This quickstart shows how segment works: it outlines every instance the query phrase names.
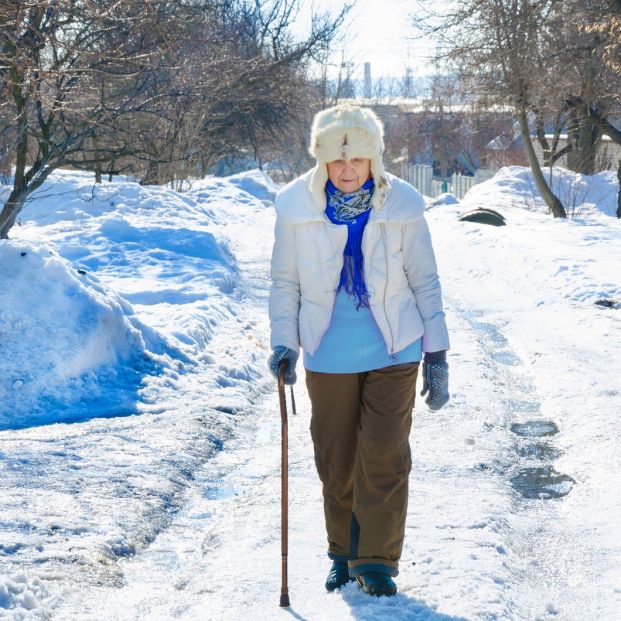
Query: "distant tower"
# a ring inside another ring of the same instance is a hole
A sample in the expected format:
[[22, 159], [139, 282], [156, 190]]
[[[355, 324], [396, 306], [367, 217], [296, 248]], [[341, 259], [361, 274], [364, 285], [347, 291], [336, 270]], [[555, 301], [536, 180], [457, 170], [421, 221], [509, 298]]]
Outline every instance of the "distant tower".
[[412, 70], [410, 66], [406, 67], [404, 80], [403, 85], [403, 96], [406, 98], [412, 98], [413, 83], [412, 74]]
[[365, 98], [371, 98], [372, 94], [371, 66], [369, 62], [364, 63], [364, 89], [363, 94]]

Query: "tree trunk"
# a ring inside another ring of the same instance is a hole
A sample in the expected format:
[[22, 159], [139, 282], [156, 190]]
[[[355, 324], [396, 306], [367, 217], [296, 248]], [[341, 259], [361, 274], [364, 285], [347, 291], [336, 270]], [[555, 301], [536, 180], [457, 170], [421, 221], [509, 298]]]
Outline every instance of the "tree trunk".
[[566, 212], [562, 203], [551, 190], [546, 182], [532, 143], [529, 130], [526, 110], [522, 108], [518, 111], [518, 115], [521, 135], [528, 160], [535, 182], [537, 188], [542, 197], [550, 209], [554, 217], [566, 217]]
[[157, 161], [150, 160], [148, 163], [147, 169], [145, 172], [143, 177], [140, 181], [140, 185], [159, 185], [159, 167]]
[[26, 169], [28, 154], [28, 129], [27, 100], [23, 95], [20, 82], [16, 82], [13, 87], [13, 94], [17, 105], [18, 113], [17, 121], [18, 131], [15, 152], [15, 172], [12, 191], [0, 214], [0, 239], [8, 239], [8, 233], [16, 221], [25, 201], [27, 184], [26, 175]]
[[8, 239], [8, 233], [15, 223], [20, 212], [24, 205], [26, 184], [25, 179], [25, 173], [27, 149], [27, 138], [22, 138], [17, 148], [16, 167], [12, 191], [4, 205], [0, 214], [0, 239]]
[[546, 167], [554, 165], [551, 160], [553, 155], [549, 144], [545, 134], [545, 122], [544, 115], [540, 108], [537, 108], [535, 112], [535, 123], [536, 137], [542, 150], [543, 158], [543, 166]]
[[8, 239], [8, 233], [15, 223], [19, 214], [23, 207], [25, 197], [20, 195], [14, 190], [9, 197], [0, 213], [0, 239]]
[[100, 160], [99, 142], [97, 134], [94, 134], [91, 139], [93, 150], [93, 154], [96, 161], [94, 165], [95, 173], [95, 184], [102, 184], [102, 163]]
[[616, 214], [618, 218], [621, 218], [621, 158], [618, 163], [618, 170], [617, 172], [619, 185], [618, 202], [617, 210]]
[[570, 126], [569, 136], [571, 139], [572, 148], [567, 160], [568, 168], [575, 172], [589, 175], [594, 174], [597, 151], [601, 135], [599, 128], [592, 118], [581, 109], [574, 109]]
[[8, 184], [11, 176], [11, 165], [8, 151], [4, 154], [0, 155], [0, 183]]

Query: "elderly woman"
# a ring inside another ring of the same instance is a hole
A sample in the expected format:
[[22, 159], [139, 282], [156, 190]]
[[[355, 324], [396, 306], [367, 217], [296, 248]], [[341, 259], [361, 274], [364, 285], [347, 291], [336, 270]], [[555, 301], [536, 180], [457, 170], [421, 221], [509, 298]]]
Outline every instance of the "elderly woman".
[[315, 168], [285, 186], [276, 198], [276, 218], [269, 305], [272, 353], [268, 365], [276, 377], [280, 360], [287, 360], [286, 384], [294, 383], [300, 346], [304, 351], [303, 359], [312, 410], [310, 426], [317, 470], [322, 483], [329, 558], [333, 561], [325, 586], [330, 592], [356, 579], [365, 592], [376, 595], [393, 595], [404, 536], [411, 459], [408, 439], [419, 363], [423, 359], [423, 393], [430, 409], [439, 409], [449, 400], [446, 355], [449, 344], [436, 265], [421, 195], [409, 184], [383, 171], [383, 126], [372, 110], [344, 104], [319, 112], [313, 122], [310, 151], [317, 161]]

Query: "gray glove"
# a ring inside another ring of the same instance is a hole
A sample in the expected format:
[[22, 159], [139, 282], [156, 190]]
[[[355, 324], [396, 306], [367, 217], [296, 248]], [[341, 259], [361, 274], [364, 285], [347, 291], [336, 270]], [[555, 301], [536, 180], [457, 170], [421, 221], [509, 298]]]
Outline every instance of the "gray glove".
[[295, 370], [296, 363], [298, 358], [298, 354], [286, 346], [276, 346], [273, 351], [268, 360], [269, 369], [276, 379], [278, 379], [280, 361], [287, 360], [287, 366], [285, 374], [285, 384], [290, 385], [295, 384], [297, 377]]
[[446, 361], [446, 351], [425, 353], [422, 370], [423, 370], [423, 388], [421, 392], [421, 397], [429, 393], [425, 401], [428, 406], [431, 410], [438, 410], [448, 402], [450, 397], [448, 390], [448, 364]]

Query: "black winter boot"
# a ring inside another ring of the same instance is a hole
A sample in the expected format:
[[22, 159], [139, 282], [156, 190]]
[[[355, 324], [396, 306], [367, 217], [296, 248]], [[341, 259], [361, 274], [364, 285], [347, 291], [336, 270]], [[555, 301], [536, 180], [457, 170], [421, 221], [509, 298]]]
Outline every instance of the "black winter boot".
[[349, 575], [348, 564], [346, 561], [342, 561], [334, 560], [331, 568], [326, 580], [325, 586], [328, 592], [331, 592], [343, 586], [349, 582], [355, 579]]
[[396, 584], [388, 574], [376, 572], [368, 572], [356, 577], [357, 581], [366, 593], [378, 596], [391, 596], [396, 594], [397, 590]]

